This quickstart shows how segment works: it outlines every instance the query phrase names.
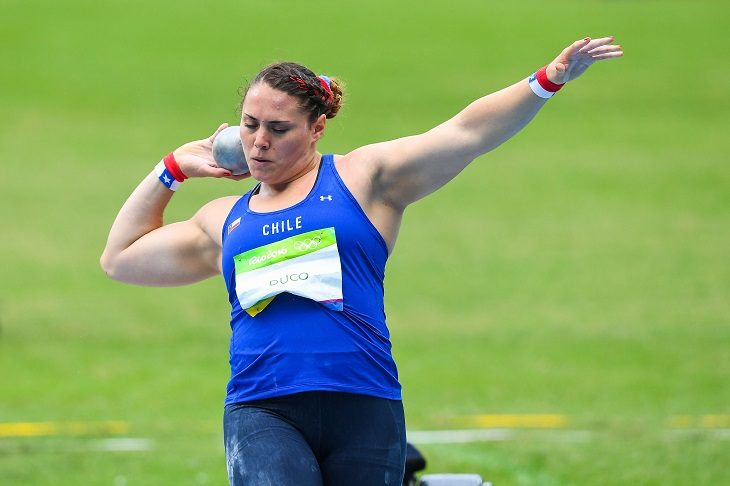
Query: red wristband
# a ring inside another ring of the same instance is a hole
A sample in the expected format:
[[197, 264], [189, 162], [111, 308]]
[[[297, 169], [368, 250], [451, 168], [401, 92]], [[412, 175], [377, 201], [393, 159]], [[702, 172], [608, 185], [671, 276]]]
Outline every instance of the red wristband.
[[543, 67], [536, 72], [536, 78], [541, 87], [547, 91], [552, 92], [556, 92], [560, 90], [565, 84], [558, 84], [551, 82], [548, 78], [546, 74], [546, 67]]
[[164, 165], [177, 182], [182, 182], [188, 178], [182, 171], [179, 166], [174, 156], [173, 151], [163, 158]]

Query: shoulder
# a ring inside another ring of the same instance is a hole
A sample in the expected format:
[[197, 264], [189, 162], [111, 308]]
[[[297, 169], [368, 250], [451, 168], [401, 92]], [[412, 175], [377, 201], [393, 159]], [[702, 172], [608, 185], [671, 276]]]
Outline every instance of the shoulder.
[[361, 196], [364, 190], [370, 186], [371, 173], [370, 169], [372, 160], [360, 149], [343, 155], [334, 155], [334, 165], [339, 176], [347, 187], [359, 201], [362, 205]]
[[378, 143], [360, 147], [344, 155], [334, 155], [334, 162], [338, 172], [345, 181], [354, 179], [369, 180], [377, 173], [378, 167], [382, 162], [385, 156], [386, 148], [382, 143]]
[[195, 217], [214, 217], [220, 215], [220, 213], [224, 213], [224, 219], [241, 196], [226, 196], [211, 201], [207, 203], [198, 210]]
[[354, 192], [359, 193], [364, 200], [369, 202], [379, 197], [383, 187], [387, 186], [390, 178], [388, 174], [391, 169], [392, 161], [398, 157], [398, 144], [403, 138], [390, 141], [380, 142], [360, 147], [342, 156], [335, 156], [335, 164], [340, 175], [347, 186]]
[[385, 171], [389, 170], [398, 165], [398, 162], [409, 157], [413, 147], [424, 148], [429, 145], [429, 134], [419, 134], [383, 141], [362, 146], [342, 156], [335, 156], [335, 163], [339, 172], [352, 172], [360, 176], [376, 179]]
[[190, 220], [197, 225], [215, 241], [221, 244], [221, 229], [228, 215], [235, 204], [242, 196], [227, 196], [210, 201], [200, 208]]

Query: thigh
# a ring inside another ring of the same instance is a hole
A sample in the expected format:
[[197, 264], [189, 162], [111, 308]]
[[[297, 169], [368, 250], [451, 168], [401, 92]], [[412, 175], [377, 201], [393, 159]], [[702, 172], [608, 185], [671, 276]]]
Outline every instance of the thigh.
[[372, 397], [344, 394], [334, 394], [333, 401], [326, 409], [327, 416], [323, 444], [328, 452], [320, 461], [324, 485], [401, 485], [404, 472], [406, 443], [404, 414], [401, 402]]
[[272, 485], [283, 486], [292, 485], [321, 486], [322, 480], [318, 463], [310, 447], [298, 430], [277, 414], [265, 409], [243, 404], [226, 406], [224, 417], [224, 438], [228, 473], [230, 484], [235, 486], [248, 485]]

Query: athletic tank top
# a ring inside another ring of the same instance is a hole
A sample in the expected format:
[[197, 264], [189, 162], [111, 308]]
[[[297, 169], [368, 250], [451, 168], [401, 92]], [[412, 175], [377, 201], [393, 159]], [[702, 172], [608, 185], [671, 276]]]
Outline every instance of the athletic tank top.
[[388, 254], [385, 242], [343, 182], [336, 170], [333, 155], [324, 155], [312, 190], [304, 200], [286, 209], [263, 213], [252, 211], [248, 204], [255, 188], [239, 199], [230, 211], [223, 228], [222, 268], [231, 304], [230, 380], [227, 387], [226, 404], [317, 390], [357, 393], [391, 399], [401, 399], [401, 389], [391, 351], [389, 332], [386, 326], [383, 299], [383, 279]]

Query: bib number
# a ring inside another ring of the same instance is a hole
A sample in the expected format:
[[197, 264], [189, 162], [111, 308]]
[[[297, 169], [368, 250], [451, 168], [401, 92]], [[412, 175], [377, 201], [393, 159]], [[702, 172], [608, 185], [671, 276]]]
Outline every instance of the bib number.
[[341, 263], [336, 240], [335, 229], [332, 227], [313, 231], [294, 236], [244, 252], [234, 257], [236, 290], [240, 305], [252, 316], [258, 315], [279, 293], [287, 292], [313, 300], [333, 310], [341, 311], [343, 307]]

